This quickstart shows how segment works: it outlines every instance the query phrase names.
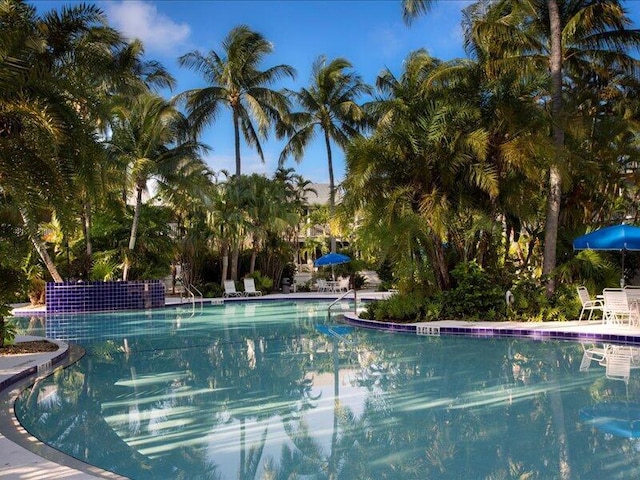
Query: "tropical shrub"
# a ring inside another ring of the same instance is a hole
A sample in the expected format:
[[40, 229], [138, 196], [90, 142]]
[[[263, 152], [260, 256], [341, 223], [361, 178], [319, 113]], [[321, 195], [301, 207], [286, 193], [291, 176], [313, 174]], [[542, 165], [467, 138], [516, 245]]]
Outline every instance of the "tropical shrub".
[[16, 326], [13, 321], [5, 319], [5, 315], [9, 314], [7, 308], [3, 308], [0, 312], [0, 347], [5, 345], [9, 345], [13, 343], [17, 331]]
[[360, 317], [380, 321], [387, 321], [397, 323], [407, 323], [423, 321], [427, 319], [427, 311], [430, 310], [428, 299], [418, 292], [414, 292], [404, 295], [394, 295], [387, 299], [369, 303], [365, 311], [361, 313]]
[[451, 275], [457, 285], [452, 289], [442, 293], [442, 303], [443, 307], [442, 314], [444, 318], [468, 319], [494, 321], [506, 319], [506, 309], [505, 292], [489, 274], [484, 271], [476, 262], [472, 261], [459, 264], [451, 271]]

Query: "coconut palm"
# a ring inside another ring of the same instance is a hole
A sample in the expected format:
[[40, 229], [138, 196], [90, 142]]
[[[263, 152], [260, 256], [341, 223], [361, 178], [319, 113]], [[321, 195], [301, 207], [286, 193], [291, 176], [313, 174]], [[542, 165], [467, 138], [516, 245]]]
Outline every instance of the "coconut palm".
[[284, 78], [294, 78], [295, 70], [289, 65], [277, 65], [264, 70], [259, 68], [266, 55], [272, 53], [273, 45], [259, 33], [252, 31], [247, 26], [241, 25], [231, 30], [223, 42], [223, 52], [210, 51], [205, 55], [197, 51], [190, 52], [178, 59], [180, 64], [201, 74], [209, 85], [202, 88], [189, 90], [181, 94], [178, 98], [185, 100], [190, 119], [197, 133], [217, 119], [221, 104], [228, 107], [232, 114], [234, 134], [236, 176], [241, 175], [240, 131], [249, 146], [254, 147], [264, 162], [264, 156], [260, 140], [266, 137], [271, 126], [287, 114], [289, 104], [285, 94], [267, 87]]
[[117, 117], [113, 124], [113, 133], [110, 143], [110, 153], [115, 160], [126, 165], [135, 200], [133, 217], [128, 248], [124, 263], [123, 280], [127, 280], [132, 255], [136, 246], [137, 232], [143, 193], [147, 188], [147, 183], [154, 177], [164, 180], [169, 179], [176, 181], [181, 178], [177, 175], [186, 162], [197, 162], [199, 153], [204, 148], [201, 144], [185, 138], [187, 122], [183, 115], [172, 104], [157, 96], [150, 94], [137, 96], [129, 105], [116, 109]]
[[[42, 17], [36, 16], [35, 9], [22, 2], [2, 1], [0, 5], [0, 22], [3, 34], [0, 56], [3, 60], [0, 64], [0, 134], [3, 138], [0, 157], [10, 162], [0, 167], [1, 188], [7, 192], [13, 192], [13, 198], [18, 205], [33, 244], [56, 282], [62, 279], [38, 234], [36, 214], [38, 208], [54, 208], [64, 224], [69, 216], [73, 189], [70, 184], [75, 167], [74, 162], [78, 151], [86, 151], [85, 146], [95, 146], [95, 139], [82, 121], [82, 114], [86, 106], [95, 103], [87, 99], [89, 91], [83, 88], [79, 76], [75, 77], [65, 69], [71, 64], [91, 65], [97, 69], [109, 55], [109, 48], [121, 40], [115, 31], [105, 26], [101, 11], [95, 7], [83, 5], [64, 8], [61, 13], [50, 12]], [[16, 161], [25, 165], [16, 165]]]
[[[370, 93], [371, 89], [356, 73], [346, 71], [352, 67], [351, 63], [341, 57], [328, 62], [324, 56], [320, 56], [314, 63], [312, 69], [312, 84], [307, 88], [302, 88], [297, 92], [289, 91], [289, 95], [299, 104], [302, 110], [291, 115], [291, 125], [286, 131], [289, 139], [280, 156], [280, 166], [291, 154], [297, 162], [301, 161], [306, 148], [320, 129], [326, 147], [330, 188], [329, 204], [331, 215], [335, 215], [335, 185], [331, 144], [334, 142], [344, 150], [352, 139], [360, 135], [360, 128], [364, 126], [366, 112], [355, 101], [361, 95]], [[331, 235], [331, 251], [336, 252], [335, 236]]]
[[575, 80], [587, 72], [627, 71], [637, 73], [640, 63], [629, 54], [629, 49], [640, 47], [640, 31], [627, 29], [632, 24], [619, 0], [604, 2], [596, 0], [587, 0], [579, 2], [556, 0], [537, 0], [530, 2], [518, 2], [503, 0], [492, 4], [474, 19], [471, 35], [479, 49], [483, 52], [488, 70], [498, 75], [510, 70], [525, 76], [532, 74], [547, 74], [549, 83], [543, 97], [550, 106], [550, 120], [555, 152], [549, 166], [548, 200], [545, 231], [543, 274], [548, 276], [547, 294], [551, 295], [556, 287], [552, 274], [555, 266], [563, 180], [563, 173], [566, 169], [567, 153], [565, 147], [565, 138], [569, 113], [564, 106], [563, 93], [575, 91]]

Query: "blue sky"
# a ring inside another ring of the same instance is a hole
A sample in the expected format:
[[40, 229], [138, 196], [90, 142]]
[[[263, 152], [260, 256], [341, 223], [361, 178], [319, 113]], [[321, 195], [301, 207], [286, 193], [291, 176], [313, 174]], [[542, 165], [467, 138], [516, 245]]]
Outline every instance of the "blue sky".
[[[263, 69], [278, 64], [289, 64], [297, 70], [296, 80], [288, 80], [276, 86], [296, 90], [309, 84], [311, 65], [320, 54], [328, 58], [343, 57], [349, 60], [367, 83], [373, 84], [378, 73], [384, 68], [400, 74], [403, 60], [413, 49], [424, 48], [433, 56], [445, 60], [465, 56], [461, 29], [462, 9], [473, 2], [469, 0], [439, 0], [429, 14], [423, 16], [408, 27], [401, 21], [401, 0], [165, 0], [159, 1], [125, 0], [86, 2], [97, 5], [107, 14], [110, 24], [131, 38], [139, 37], [145, 45], [147, 58], [160, 61], [177, 79], [176, 92], [205, 86], [203, 80], [195, 74], [177, 65], [177, 58], [190, 51], [198, 50], [203, 53], [213, 50], [221, 53], [221, 42], [228, 32], [237, 25], [244, 24], [264, 35], [274, 46], [274, 53], [265, 59]], [[235, 171], [231, 117], [225, 112], [203, 135], [202, 141], [213, 149], [206, 157], [211, 169]], [[272, 135], [262, 143], [265, 154], [264, 165], [255, 152], [243, 144], [241, 153], [243, 173], [259, 172], [269, 176], [276, 170], [278, 158], [284, 144]], [[291, 158], [286, 164], [311, 181], [328, 183], [327, 161], [323, 141], [319, 138], [307, 149], [304, 159], [297, 165]], [[338, 182], [344, 177], [344, 154], [334, 147], [334, 172]], [[73, 2], [53, 1], [33, 1], [40, 13]], [[640, 22], [640, 1], [624, 3], [636, 25]]]

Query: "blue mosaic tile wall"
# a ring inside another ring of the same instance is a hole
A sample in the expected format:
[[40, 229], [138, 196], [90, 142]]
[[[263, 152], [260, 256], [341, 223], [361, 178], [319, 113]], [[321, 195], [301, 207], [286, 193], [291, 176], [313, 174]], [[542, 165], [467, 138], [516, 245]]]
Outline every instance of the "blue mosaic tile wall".
[[163, 283], [159, 280], [144, 280], [140, 281], [116, 282], [97, 282], [75, 283], [68, 282], [60, 283], [46, 283], [46, 301], [47, 313], [63, 313], [145, 309], [164, 307], [165, 301], [165, 289]]

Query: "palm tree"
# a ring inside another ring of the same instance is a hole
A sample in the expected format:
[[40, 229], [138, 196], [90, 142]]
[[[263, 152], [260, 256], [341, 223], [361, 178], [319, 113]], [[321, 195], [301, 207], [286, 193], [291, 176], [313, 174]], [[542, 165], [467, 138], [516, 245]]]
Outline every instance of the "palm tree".
[[402, 16], [404, 21], [407, 25], [411, 25], [411, 24], [415, 18], [430, 11], [434, 0], [402, 0]]
[[546, 287], [548, 296], [554, 293], [555, 287], [553, 272], [556, 266], [556, 255], [563, 182], [563, 173], [566, 169], [567, 153], [565, 147], [565, 135], [569, 114], [566, 110], [563, 99], [564, 92], [573, 91], [576, 79], [588, 72], [598, 71], [603, 72], [620, 71], [637, 72], [640, 63], [629, 54], [629, 49], [640, 46], [640, 31], [626, 29], [632, 23], [618, 0], [607, 1], [589, 0], [578, 2], [559, 0], [537, 0], [529, 2], [515, 2], [511, 0], [503, 0], [490, 5], [489, 9], [474, 19], [472, 35], [479, 48], [483, 50], [488, 70], [498, 74], [508, 71], [516, 71], [522, 76], [548, 74], [549, 85], [543, 97], [550, 105], [551, 134], [555, 148], [555, 152], [549, 164], [547, 209], [543, 263], [543, 274], [548, 277]]
[[[290, 96], [304, 109], [291, 115], [291, 126], [286, 130], [289, 140], [280, 156], [280, 166], [291, 154], [297, 162], [301, 161], [306, 147], [315, 136], [318, 129], [322, 132], [327, 153], [330, 188], [329, 208], [333, 218], [335, 212], [335, 185], [331, 144], [333, 140], [343, 151], [353, 139], [360, 135], [359, 131], [365, 121], [365, 111], [356, 102], [357, 97], [371, 92], [371, 88], [363, 82], [359, 75], [345, 71], [353, 66], [344, 58], [337, 58], [327, 63], [325, 56], [320, 56], [314, 63], [312, 69], [312, 84], [307, 88], [303, 88], [297, 92], [289, 91]], [[331, 251], [336, 252], [336, 239], [331, 235]]]
[[487, 159], [489, 134], [481, 121], [480, 110], [472, 95], [461, 86], [451, 95], [452, 80], [440, 81], [435, 75], [439, 63], [422, 50], [410, 54], [405, 62], [403, 75], [398, 79], [388, 70], [382, 71], [377, 80], [380, 97], [368, 104], [376, 127], [371, 137], [355, 141], [348, 150], [345, 204], [354, 212], [359, 210], [364, 213], [363, 224], [367, 230], [379, 233], [385, 254], [397, 257], [400, 269], [408, 266], [412, 271], [410, 277], [426, 269], [412, 267], [423, 263], [433, 271], [433, 280], [442, 289], [448, 289], [450, 284], [445, 244], [449, 242], [454, 220], [471, 208], [477, 208], [499, 193], [496, 168]]
[[143, 193], [147, 188], [148, 181], [153, 178], [179, 180], [177, 174], [185, 163], [199, 161], [199, 152], [204, 148], [201, 144], [185, 138], [187, 122], [174, 105], [155, 95], [145, 94], [137, 97], [128, 105], [116, 110], [117, 117], [113, 124], [113, 133], [110, 143], [110, 152], [114, 159], [125, 164], [133, 189], [135, 201], [133, 219], [127, 253], [124, 260], [123, 280], [127, 280], [132, 255], [135, 248]]
[[273, 46], [261, 34], [250, 30], [247, 26], [241, 25], [230, 31], [223, 42], [223, 52], [219, 53], [212, 50], [206, 56], [196, 50], [179, 58], [180, 64], [202, 74], [209, 86], [184, 92], [178, 98], [185, 100], [190, 119], [197, 133], [216, 119], [221, 104], [228, 107], [232, 114], [234, 133], [236, 177], [241, 174], [240, 131], [248, 145], [254, 147], [264, 162], [264, 157], [260, 138], [266, 138], [269, 129], [274, 122], [279, 122], [288, 112], [289, 101], [284, 94], [267, 87], [275, 82], [286, 77], [294, 79], [295, 71], [290, 65], [278, 65], [262, 71], [259, 67], [265, 56], [272, 52]]
[[69, 62], [99, 65], [119, 38], [115, 31], [105, 27], [102, 13], [95, 7], [82, 5], [64, 8], [61, 14], [51, 12], [41, 18], [36, 16], [34, 8], [24, 2], [0, 1], [0, 22], [3, 34], [0, 56], [3, 60], [0, 64], [0, 135], [3, 139], [0, 152], [0, 189], [12, 195], [19, 208], [33, 244], [55, 282], [63, 281], [38, 233], [37, 222], [37, 210], [44, 208], [57, 211], [58, 217], [63, 220], [68, 218], [72, 202], [71, 173], [75, 170], [74, 157], [88, 145], [95, 145], [95, 140], [83, 125], [81, 111], [91, 101], [85, 101], [88, 92], [82, 89], [79, 79], [67, 74], [65, 67]]

